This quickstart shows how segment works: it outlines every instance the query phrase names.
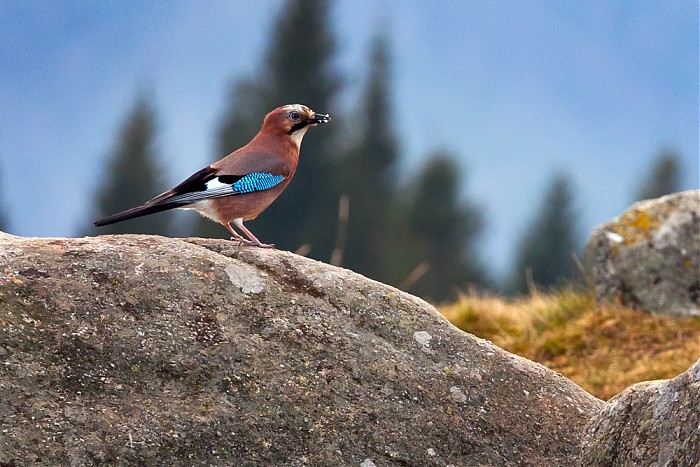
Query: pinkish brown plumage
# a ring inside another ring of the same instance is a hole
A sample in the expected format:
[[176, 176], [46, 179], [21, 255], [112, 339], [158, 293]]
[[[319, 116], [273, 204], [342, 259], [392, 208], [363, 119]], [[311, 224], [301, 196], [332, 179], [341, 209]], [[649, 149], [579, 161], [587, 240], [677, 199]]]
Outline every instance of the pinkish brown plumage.
[[[267, 114], [260, 131], [249, 143], [220, 160], [200, 170], [172, 189], [154, 198], [143, 205], [130, 209], [95, 222], [96, 227], [175, 208], [193, 209], [226, 227], [237, 241], [262, 247], [273, 247], [262, 243], [243, 225], [244, 221], [254, 219], [274, 201], [290, 182], [298, 165], [300, 146], [304, 135], [310, 126], [330, 121], [330, 116], [317, 113], [299, 103], [280, 107]], [[247, 239], [240, 235], [231, 224], [244, 233]]]

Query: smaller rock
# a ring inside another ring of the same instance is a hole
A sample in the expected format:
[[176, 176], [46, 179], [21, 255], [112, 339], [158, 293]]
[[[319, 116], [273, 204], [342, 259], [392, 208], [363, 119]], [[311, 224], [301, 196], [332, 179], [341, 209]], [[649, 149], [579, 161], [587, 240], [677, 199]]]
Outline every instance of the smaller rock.
[[367, 458], [361, 463], [360, 462], [360, 467], [376, 467], [376, 465], [371, 459]]
[[596, 301], [616, 302], [648, 312], [680, 316], [700, 316], [700, 190], [692, 190], [636, 203], [618, 217], [595, 229], [586, 246], [586, 261], [594, 278]]
[[582, 466], [621, 465], [650, 466], [665, 465], [700, 466], [700, 377], [700, 358], [689, 370], [671, 380], [655, 381], [639, 383], [625, 390], [607, 402], [600, 412], [591, 419], [586, 428], [581, 446]]

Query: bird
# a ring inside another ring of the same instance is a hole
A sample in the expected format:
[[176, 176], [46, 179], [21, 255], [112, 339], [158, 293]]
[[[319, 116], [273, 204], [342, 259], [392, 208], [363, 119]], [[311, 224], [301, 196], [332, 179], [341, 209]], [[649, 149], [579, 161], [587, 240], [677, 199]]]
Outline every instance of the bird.
[[[305, 105], [289, 104], [274, 109], [265, 116], [261, 129], [249, 143], [219, 160], [196, 172], [173, 188], [140, 205], [97, 221], [93, 224], [99, 227], [176, 208], [193, 209], [208, 218], [223, 225], [232, 235], [232, 239], [244, 244], [265, 248], [274, 248], [273, 244], [262, 244], [243, 222], [254, 219], [262, 212], [283, 192], [290, 182], [297, 168], [302, 140], [307, 130], [312, 126], [329, 122], [332, 118], [326, 114], [317, 113]], [[247, 238], [238, 233], [233, 226], [242, 232]]]

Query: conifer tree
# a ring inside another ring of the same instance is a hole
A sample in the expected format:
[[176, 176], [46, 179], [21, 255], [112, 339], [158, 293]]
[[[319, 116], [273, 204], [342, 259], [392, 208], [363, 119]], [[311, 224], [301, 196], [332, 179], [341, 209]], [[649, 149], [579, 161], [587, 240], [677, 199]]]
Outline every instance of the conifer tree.
[[637, 200], [651, 199], [656, 198], [679, 191], [680, 187], [679, 158], [675, 152], [668, 150], [662, 150], [656, 156], [653, 162], [651, 170], [647, 178], [642, 184], [637, 194]]
[[458, 166], [453, 157], [444, 152], [435, 154], [423, 168], [414, 184], [415, 192], [407, 213], [408, 225], [415, 240], [420, 259], [425, 266], [425, 273], [409, 291], [425, 298], [440, 301], [447, 299], [457, 290], [464, 289], [470, 284], [483, 284], [485, 280], [483, 270], [477, 259], [474, 242], [483, 225], [482, 216], [479, 209], [473, 204], [460, 201], [459, 191], [461, 184]]
[[[330, 2], [321, 2], [310, 0], [290, 0], [285, 6], [276, 24], [261, 73], [256, 79], [250, 79], [234, 88], [229, 108], [220, 127], [219, 137], [223, 147], [217, 158], [247, 143], [260, 127], [265, 114], [278, 106], [293, 103], [305, 104], [317, 111], [335, 116], [331, 103], [339, 87], [339, 80], [332, 63], [336, 48], [334, 36], [329, 23]], [[336, 149], [332, 143], [334, 131], [339, 126], [336, 120], [322, 128], [312, 129], [303, 141], [299, 165], [293, 180], [283, 194], [257, 219], [248, 225], [261, 241], [276, 243], [279, 248], [295, 250], [306, 243], [311, 247], [310, 256], [328, 261], [335, 240], [337, 207], [339, 195], [334, 176], [337, 164]]]
[[516, 254], [515, 267], [509, 288], [512, 293], [527, 293], [531, 285], [549, 287], [563, 284], [569, 281], [575, 276], [577, 269], [573, 255], [579, 250], [577, 238], [577, 223], [573, 205], [573, 198], [570, 181], [564, 175], [557, 175], [550, 182], [541, 205], [531, 225], [525, 233]]
[[[116, 145], [109, 158], [108, 169], [103, 175], [97, 190], [95, 212], [89, 220], [90, 226], [93, 221], [141, 204], [167, 189], [155, 148], [156, 117], [153, 107], [145, 97], [140, 96], [126, 118], [118, 134]], [[89, 234], [141, 233], [167, 235], [172, 212], [164, 212], [98, 228], [91, 227]]]
[[364, 116], [356, 122], [361, 130], [357, 143], [346, 156], [338, 173], [339, 183], [349, 200], [349, 216], [344, 266], [378, 280], [389, 281], [391, 265], [387, 264], [387, 245], [391, 235], [389, 231], [390, 212], [396, 190], [396, 162], [398, 158], [397, 139], [394, 133], [391, 111], [390, 82], [390, 61], [387, 42], [384, 37], [377, 37], [373, 42], [370, 61], [370, 74], [357, 114]]

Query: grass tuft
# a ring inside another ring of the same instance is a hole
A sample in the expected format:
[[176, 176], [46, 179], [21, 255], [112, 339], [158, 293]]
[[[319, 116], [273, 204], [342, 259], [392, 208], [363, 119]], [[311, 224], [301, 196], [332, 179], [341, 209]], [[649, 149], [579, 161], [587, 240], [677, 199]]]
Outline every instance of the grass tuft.
[[688, 369], [700, 355], [700, 318], [675, 318], [644, 313], [617, 305], [605, 305], [596, 309], [593, 297], [589, 294], [571, 290], [548, 293], [535, 293], [529, 297], [510, 300], [473, 294], [462, 296], [456, 303], [440, 307], [440, 311], [456, 326], [479, 337], [490, 340], [503, 349], [538, 362], [566, 376], [595, 396], [606, 400], [632, 384], [643, 381], [672, 378]]

